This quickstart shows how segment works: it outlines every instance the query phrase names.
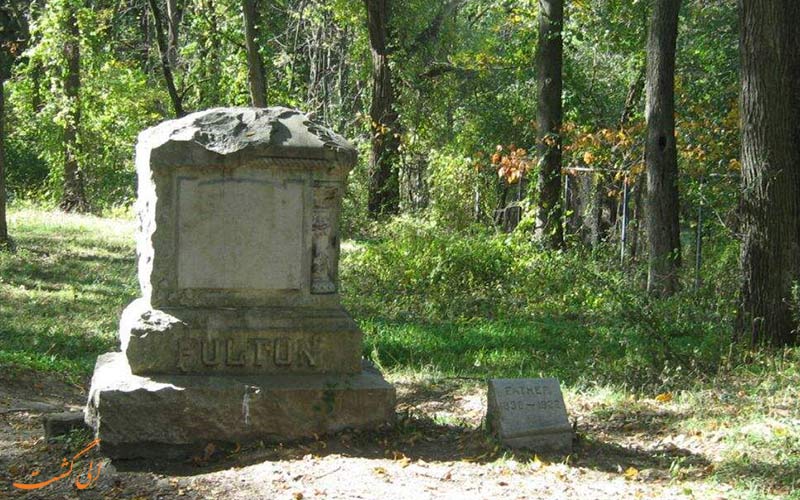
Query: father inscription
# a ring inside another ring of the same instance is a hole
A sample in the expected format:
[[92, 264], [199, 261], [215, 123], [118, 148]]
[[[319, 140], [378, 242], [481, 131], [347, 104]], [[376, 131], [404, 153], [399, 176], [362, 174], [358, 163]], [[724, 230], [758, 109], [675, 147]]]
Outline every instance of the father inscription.
[[487, 421], [491, 430], [498, 436], [503, 443], [510, 447], [567, 453], [571, 452], [573, 432], [568, 419], [562, 394], [557, 379], [553, 378], [543, 379], [489, 379]]

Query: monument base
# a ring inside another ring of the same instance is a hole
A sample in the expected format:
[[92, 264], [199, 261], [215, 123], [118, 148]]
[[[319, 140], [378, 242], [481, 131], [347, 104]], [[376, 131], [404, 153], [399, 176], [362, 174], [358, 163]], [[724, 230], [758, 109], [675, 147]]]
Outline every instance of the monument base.
[[169, 375], [139, 376], [132, 373], [126, 356], [122, 353], [108, 353], [98, 357], [85, 412], [86, 422], [93, 428], [105, 454], [114, 458], [125, 458], [177, 456], [205, 447], [209, 443], [245, 443], [257, 440], [280, 442], [338, 431], [346, 428], [369, 429], [392, 423], [394, 417], [395, 391], [373, 367], [365, 366], [361, 373], [352, 375], [271, 375], [229, 376]]

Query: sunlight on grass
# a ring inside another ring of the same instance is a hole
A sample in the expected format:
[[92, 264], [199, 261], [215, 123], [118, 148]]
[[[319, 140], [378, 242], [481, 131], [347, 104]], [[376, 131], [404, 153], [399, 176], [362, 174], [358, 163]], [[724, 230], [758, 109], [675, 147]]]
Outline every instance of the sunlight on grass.
[[[635, 310], [637, 304], [648, 308], [658, 306], [650, 303], [615, 303], [606, 296], [593, 312], [585, 301], [570, 310], [526, 308], [527, 313], [509, 317], [432, 318], [406, 312], [409, 302], [394, 302], [398, 297], [353, 284], [343, 289], [343, 298], [364, 331], [364, 353], [397, 384], [464, 392], [482, 390], [487, 377], [559, 377], [571, 416], [593, 422], [600, 429], [581, 429], [593, 447], [615, 450], [599, 436], [612, 431], [624, 436], [646, 435], [661, 447], [650, 451], [651, 460], [667, 470], [671, 481], [700, 481], [730, 489], [725, 498], [800, 498], [800, 467], [800, 349], [755, 353], [733, 349], [717, 350], [720, 344], [703, 345], [703, 336], [690, 334], [693, 316], [679, 320], [685, 322], [669, 341], [677, 348], [668, 351], [652, 324], [645, 324], [654, 312]], [[129, 219], [107, 219], [24, 208], [10, 212], [10, 227], [17, 244], [17, 253], [0, 253], [0, 366], [60, 373], [77, 383], [90, 375], [97, 355], [117, 348], [116, 329], [122, 309], [139, 294], [135, 270], [133, 234], [135, 223]], [[366, 261], [344, 257], [345, 274], [356, 282], [370, 283], [354, 266]], [[442, 415], [440, 424], [463, 425], [457, 416]], [[364, 252], [364, 244], [343, 245], [346, 253]], [[693, 354], [706, 356], [713, 365], [694, 364]], [[389, 315], [377, 307], [384, 303], [396, 306]], [[704, 373], [703, 366], [715, 368]]]
[[116, 347], [116, 328], [121, 310], [139, 292], [135, 277], [132, 221], [24, 209], [9, 213], [10, 231], [16, 242], [16, 253], [0, 253], [0, 363], [9, 363], [41, 370], [62, 372], [71, 377], [84, 377], [89, 374], [98, 354]]

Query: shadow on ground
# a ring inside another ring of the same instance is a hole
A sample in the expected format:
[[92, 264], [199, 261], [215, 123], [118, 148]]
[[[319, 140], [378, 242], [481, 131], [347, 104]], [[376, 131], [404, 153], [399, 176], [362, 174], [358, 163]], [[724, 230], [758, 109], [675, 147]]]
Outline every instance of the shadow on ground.
[[[242, 446], [215, 444], [182, 461], [130, 460], [113, 462], [119, 471], [134, 472], [156, 472], [177, 476], [190, 476], [261, 463], [267, 461], [300, 460], [309, 455], [320, 457], [335, 455], [372, 459], [386, 459], [435, 462], [466, 462], [486, 464], [502, 459], [525, 463], [533, 461], [538, 455], [532, 451], [506, 449], [483, 429], [482, 418], [468, 415], [452, 419], [460, 423], [443, 423], [437, 415], [427, 411], [433, 407], [439, 412], [456, 415], [463, 414], [462, 403], [470, 393], [481, 401], [485, 398], [475, 383], [456, 379], [441, 379], [433, 382], [398, 383], [398, 412], [395, 427], [375, 431], [344, 431], [331, 436], [285, 444], [257, 443]], [[569, 457], [539, 453], [538, 458], [545, 462], [562, 463], [616, 474], [629, 467], [655, 472], [654, 477], [668, 478], [674, 462], [701, 470], [710, 464], [707, 458], [683, 448], [668, 445], [648, 447], [622, 444], [625, 436], [639, 433], [644, 429], [654, 430], [656, 426], [668, 426], [681, 416], [664, 412], [653, 415], [641, 412], [637, 414], [648, 422], [633, 426], [627, 419], [615, 430], [604, 423], [602, 432], [594, 432], [597, 426], [578, 429], [573, 452]]]

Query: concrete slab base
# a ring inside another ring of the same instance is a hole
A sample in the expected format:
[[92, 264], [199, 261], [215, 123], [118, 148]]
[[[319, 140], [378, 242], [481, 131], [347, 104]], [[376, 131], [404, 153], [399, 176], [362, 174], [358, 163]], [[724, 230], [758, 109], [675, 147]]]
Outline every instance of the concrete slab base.
[[209, 443], [246, 443], [258, 440], [281, 442], [333, 432], [348, 428], [369, 429], [391, 424], [394, 418], [395, 390], [376, 369], [366, 366], [361, 373], [353, 375], [255, 375], [251, 376], [165, 375], [141, 376], [133, 375], [124, 353], [108, 353], [98, 357], [85, 414], [86, 421], [94, 430], [104, 453], [113, 458], [180, 456], [202, 449]]

